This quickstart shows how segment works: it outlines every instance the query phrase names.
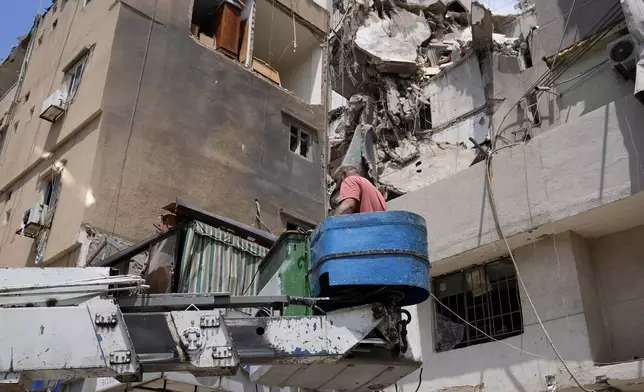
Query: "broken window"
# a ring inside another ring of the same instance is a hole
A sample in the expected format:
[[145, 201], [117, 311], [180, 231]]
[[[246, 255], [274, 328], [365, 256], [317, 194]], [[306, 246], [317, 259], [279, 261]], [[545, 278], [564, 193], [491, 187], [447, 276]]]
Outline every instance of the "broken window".
[[42, 198], [42, 204], [49, 206], [54, 200], [54, 181], [52, 180], [48, 180], [43, 182], [42, 187], [43, 191]]
[[271, 0], [195, 0], [190, 29], [191, 34], [204, 45], [214, 49], [243, 64], [267, 80], [288, 90], [306, 102], [313, 104], [321, 104], [323, 99], [322, 88], [322, 79], [323, 57], [322, 40], [296, 20], [295, 16], [275, 7]]
[[74, 63], [69, 67], [65, 77], [65, 81], [68, 101], [73, 100], [78, 90], [83, 74], [87, 60], [87, 54]]
[[527, 115], [529, 120], [533, 126], [539, 126], [541, 123], [540, 117], [538, 109], [538, 100], [536, 92], [534, 92], [529, 94], [526, 98], [525, 102]]
[[431, 115], [431, 110], [430, 106], [427, 105], [423, 105], [418, 112], [419, 130], [428, 130], [432, 128]]
[[303, 157], [311, 161], [312, 155], [312, 139], [311, 134], [294, 125], [290, 125], [290, 141], [289, 145], [290, 151]]
[[511, 260], [505, 259], [435, 278], [432, 283], [437, 300], [434, 305], [435, 335], [435, 350], [440, 352], [512, 337], [523, 333], [523, 325], [521, 305], [515, 270]]

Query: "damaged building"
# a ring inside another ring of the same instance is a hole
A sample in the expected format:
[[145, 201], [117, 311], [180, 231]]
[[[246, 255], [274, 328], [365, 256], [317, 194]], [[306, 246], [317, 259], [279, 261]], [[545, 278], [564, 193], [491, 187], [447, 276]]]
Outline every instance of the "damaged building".
[[101, 1], [69, 0], [55, 2], [34, 24], [0, 67], [1, 152], [0, 157], [0, 263], [4, 266], [60, 266], [83, 265], [90, 251], [88, 244], [108, 235], [113, 251], [159, 231], [155, 226], [161, 207], [179, 196], [197, 206], [273, 234], [297, 227], [311, 228], [325, 216], [323, 160], [325, 140], [325, 111], [327, 92], [323, 69], [329, 13], [314, 1], [297, 4], [282, 0]]
[[[530, 48], [531, 25], [522, 30], [515, 27], [518, 18], [492, 15], [478, 4], [456, 1], [397, 1], [392, 2], [352, 2], [337, 5], [333, 15], [338, 27], [331, 33], [330, 41], [333, 53], [332, 70], [335, 92], [346, 98], [346, 105], [333, 110], [329, 117], [330, 173], [343, 162], [357, 125], [371, 128], [377, 141], [374, 155], [377, 159], [377, 182], [385, 188], [390, 199], [428, 185], [465, 169], [480, 159], [472, 141], [485, 145], [489, 142], [489, 130], [493, 125], [493, 117], [503, 100], [494, 94], [494, 75], [504, 68], [517, 73], [533, 66]], [[501, 61], [503, 66], [493, 69], [487, 66], [485, 58], [489, 54], [488, 61]], [[481, 23], [481, 18], [489, 18], [494, 31], [486, 29]], [[535, 14], [533, 10], [528, 10], [523, 17]]]
[[[334, 113], [329, 141], [337, 162], [349, 162], [343, 151], [355, 136], [343, 124], [353, 121], [373, 129], [377, 135], [378, 182], [396, 190], [387, 208], [414, 212], [425, 217], [428, 227], [432, 299], [411, 308], [410, 357], [423, 362], [423, 367], [388, 391], [642, 391], [644, 304], [641, 239], [644, 232], [644, 198], [642, 68], [643, 15], [639, 1], [567, 1], [541, 0], [518, 15], [493, 15], [484, 4], [472, 3], [467, 23], [450, 22], [447, 11], [424, 16], [433, 36], [419, 44], [414, 72], [379, 71], [383, 60], [359, 48], [353, 31], [360, 31], [366, 18], [350, 21], [342, 42], [366, 58], [364, 62], [349, 60], [344, 77], [359, 81], [347, 95], [348, 105]], [[405, 103], [419, 101], [410, 109], [429, 114], [425, 129], [413, 128], [421, 119], [405, 122]], [[455, 33], [435, 28], [436, 19], [453, 23]], [[388, 12], [404, 13], [410, 7], [396, 2]], [[380, 2], [366, 11], [384, 20], [391, 17], [379, 14]], [[336, 83], [334, 90], [340, 94], [353, 83]], [[426, 55], [439, 44], [451, 52]], [[369, 101], [373, 104], [373, 117], [362, 116]], [[418, 29], [407, 23], [410, 38]]]

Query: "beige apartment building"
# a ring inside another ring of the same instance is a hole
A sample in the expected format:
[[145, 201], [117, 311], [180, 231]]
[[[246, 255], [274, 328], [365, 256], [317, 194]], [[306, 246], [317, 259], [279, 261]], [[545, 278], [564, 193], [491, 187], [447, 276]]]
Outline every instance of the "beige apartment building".
[[323, 159], [326, 97], [324, 38], [328, 28], [328, 14], [324, 7], [311, 1], [255, 0], [225, 2], [206, 0], [58, 0], [41, 16], [37, 17], [33, 27], [0, 67], [0, 128], [1, 132], [0, 177], [0, 266], [67, 265], [83, 264], [89, 238], [96, 233], [108, 233], [129, 242], [155, 233], [154, 223], [163, 206], [179, 197], [199, 207], [234, 220], [278, 233], [290, 225], [312, 225], [325, 216]]

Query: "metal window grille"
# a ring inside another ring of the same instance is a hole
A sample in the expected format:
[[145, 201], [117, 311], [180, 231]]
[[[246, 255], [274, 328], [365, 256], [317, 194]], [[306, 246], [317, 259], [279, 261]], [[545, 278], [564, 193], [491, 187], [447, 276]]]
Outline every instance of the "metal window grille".
[[485, 343], [494, 340], [486, 335], [498, 340], [518, 335], [523, 333], [523, 324], [520, 297], [515, 270], [511, 260], [505, 259], [438, 277], [433, 279], [433, 290], [439, 301], [434, 301], [434, 317], [435, 349], [439, 352]]
[[525, 105], [527, 110], [528, 118], [533, 126], [539, 126], [541, 123], [540, 115], [538, 109], [538, 101], [536, 93], [532, 93], [526, 97]]

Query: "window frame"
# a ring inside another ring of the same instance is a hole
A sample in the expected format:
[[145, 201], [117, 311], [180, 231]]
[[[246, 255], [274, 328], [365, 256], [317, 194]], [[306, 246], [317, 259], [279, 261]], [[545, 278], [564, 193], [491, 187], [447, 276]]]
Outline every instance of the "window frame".
[[[294, 154], [308, 161], [313, 161], [314, 138], [313, 133], [297, 123], [289, 120], [289, 135], [288, 139], [289, 145], [289, 151]], [[308, 139], [308, 145], [307, 154], [303, 155], [301, 151], [302, 147], [302, 135], [306, 135]], [[294, 151], [292, 148], [292, 141], [294, 129], [296, 132], [296, 146]]]
[[526, 116], [532, 127], [537, 127], [541, 125], [541, 117], [538, 106], [539, 105], [538, 98], [536, 93], [531, 93], [524, 99], [526, 111]]
[[86, 53], [71, 65], [69, 66], [65, 72], [64, 81], [65, 90], [67, 94], [67, 101], [68, 103], [72, 102], [78, 93], [79, 86], [83, 79], [88, 61], [89, 53]]
[[[523, 312], [520, 292], [515, 269], [513, 264], [509, 258], [504, 258], [432, 278], [432, 291], [436, 298], [433, 302], [433, 324], [434, 352], [444, 352], [473, 346], [517, 336], [524, 333]], [[442, 343], [450, 341], [439, 340], [439, 317], [449, 322], [447, 331], [456, 335], [463, 333], [458, 342], [451, 342], [452, 347], [441, 347]], [[504, 277], [500, 279], [500, 271], [504, 271]], [[462, 326], [462, 332], [454, 332]], [[495, 325], [495, 320], [500, 321], [500, 325]], [[497, 267], [495, 272], [491, 273], [493, 267]], [[474, 276], [478, 276], [479, 281], [477, 283]], [[458, 328], [454, 328], [454, 324], [458, 324]], [[474, 295], [475, 290], [480, 293]], [[484, 334], [475, 329], [480, 329]]]

